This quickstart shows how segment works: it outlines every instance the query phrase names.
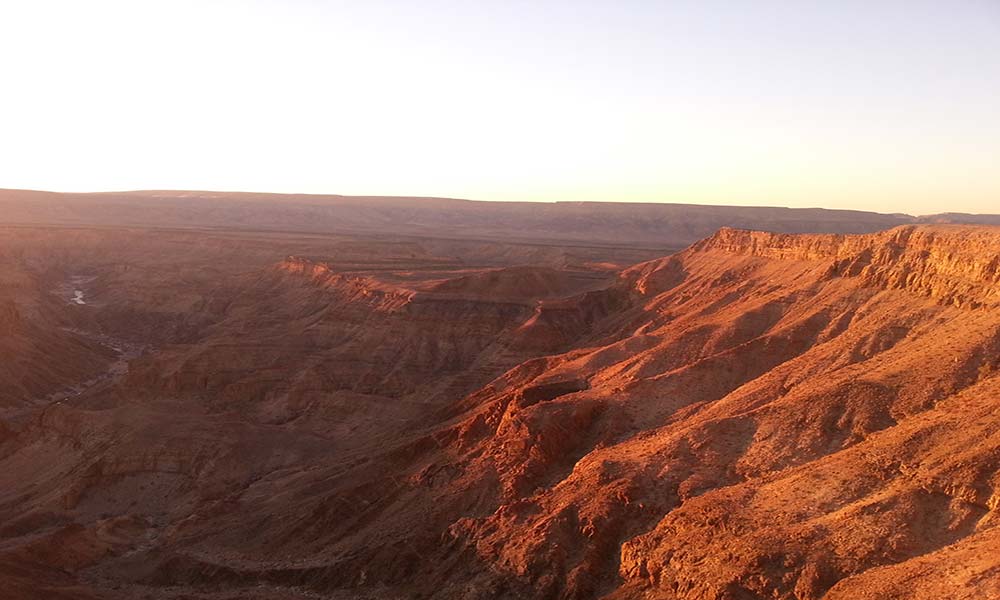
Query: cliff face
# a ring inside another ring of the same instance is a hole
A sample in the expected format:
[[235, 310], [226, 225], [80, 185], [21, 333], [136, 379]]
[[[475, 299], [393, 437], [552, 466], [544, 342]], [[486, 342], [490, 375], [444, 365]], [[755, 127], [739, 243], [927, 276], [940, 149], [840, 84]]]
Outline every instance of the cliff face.
[[[940, 592], [971, 598], [1000, 592], [996, 558], [969, 557], [995, 537], [999, 439], [994, 434], [1000, 363], [1000, 316], [995, 309], [1000, 229], [911, 227], [864, 236], [792, 236], [725, 230], [677, 255], [628, 268], [613, 288], [633, 299], [591, 326], [591, 335], [604, 343], [523, 365], [474, 395], [473, 416], [450, 431], [452, 460], [437, 472], [452, 472], [450, 493], [484, 486], [500, 498], [492, 515], [462, 519], [449, 528], [451, 539], [538, 593], [569, 597], [759, 598], [912, 597], [912, 577], [920, 577], [921, 598]], [[967, 573], [946, 585], [948, 566], [921, 559], [926, 554], [970, 560]], [[873, 568], [892, 565], [880, 577]]]
[[342, 274], [338, 272], [327, 263], [292, 256], [274, 266], [277, 272], [305, 278], [313, 285], [336, 293], [342, 302], [359, 302], [370, 306], [373, 310], [388, 311], [396, 310], [407, 304], [413, 297], [413, 292], [403, 289], [396, 289], [380, 283], [372, 277]]
[[[934, 225], [860, 235], [786, 235], [724, 229], [678, 254], [634, 265], [603, 284], [590, 272], [530, 268], [437, 270], [338, 267], [335, 259], [279, 258], [230, 271], [191, 295], [198, 319], [139, 360], [112, 387], [90, 391], [0, 430], [0, 577], [9, 571], [25, 591], [33, 578], [52, 582], [71, 597], [261, 597], [592, 598], [694, 600], [999, 597], [1000, 417], [1000, 229]], [[119, 290], [95, 290], [110, 321], [120, 306], [143, 305], [144, 287], [126, 285], [141, 269], [106, 276]], [[158, 298], [144, 319], [167, 314]], [[174, 282], [191, 281], [191, 270], [182, 270]]]
[[717, 252], [782, 260], [831, 260], [829, 276], [844, 277], [860, 277], [864, 285], [886, 289], [903, 289], [934, 298], [943, 303], [975, 307], [996, 307], [1000, 300], [1000, 232], [997, 228], [951, 226], [947, 227], [909, 226], [869, 235], [857, 236], [825, 235], [795, 236], [724, 228], [714, 235], [694, 245], [692, 252]]
[[540, 309], [540, 297], [567, 295], [594, 283], [594, 274], [568, 274], [550, 269], [520, 267], [484, 270], [442, 279], [436, 274], [429, 279], [388, 281], [371, 274], [341, 271], [327, 262], [294, 256], [233, 282], [232, 295], [219, 302], [226, 306], [200, 338], [164, 349], [135, 368], [127, 384], [137, 391], [148, 389], [201, 395], [220, 408], [241, 407], [252, 412], [265, 411], [268, 419], [293, 419], [322, 398], [348, 392], [383, 398], [417, 397], [423, 402], [440, 395], [462, 395], [541, 351], [563, 349], [572, 337], [545, 338], [544, 344], [524, 329]]

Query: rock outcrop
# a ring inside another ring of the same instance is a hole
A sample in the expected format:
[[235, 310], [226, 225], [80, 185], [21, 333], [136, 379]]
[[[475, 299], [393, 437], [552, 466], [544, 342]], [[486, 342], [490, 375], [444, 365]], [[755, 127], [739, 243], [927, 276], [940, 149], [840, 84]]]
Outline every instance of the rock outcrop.
[[797, 236], [738, 230], [724, 228], [711, 237], [694, 245], [692, 249], [699, 252], [719, 251], [744, 256], [751, 256], [782, 260], [831, 260], [830, 277], [860, 277], [867, 286], [888, 289], [904, 289], [932, 297], [943, 303], [975, 307], [996, 307], [1000, 302], [1000, 248], [995, 228], [909, 226], [867, 236]]

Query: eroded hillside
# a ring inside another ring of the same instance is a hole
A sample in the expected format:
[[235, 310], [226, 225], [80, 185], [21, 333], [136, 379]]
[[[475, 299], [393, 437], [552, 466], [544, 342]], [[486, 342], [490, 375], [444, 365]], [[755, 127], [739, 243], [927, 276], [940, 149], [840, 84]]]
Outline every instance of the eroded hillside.
[[[591, 249], [525, 255], [513, 246], [491, 252], [466, 242], [431, 242], [375, 252], [349, 240], [234, 238], [190, 233], [114, 239], [91, 233], [73, 234], [74, 253], [63, 249], [66, 239], [22, 240], [8, 271], [19, 292], [0, 304], [0, 329], [56, 336], [46, 348], [76, 369], [44, 376], [45, 387], [18, 392], [0, 431], [0, 574], [13, 598], [455, 598], [663, 598], [667, 599], [982, 598], [1000, 594], [1000, 544], [996, 515], [1000, 494], [1000, 229], [968, 226], [907, 226], [874, 234], [797, 236], [725, 229], [677, 254], [614, 271]], [[58, 401], [40, 397], [115, 362], [115, 353], [87, 331], [145, 345], [124, 371]], [[84, 306], [46, 292], [70, 275], [90, 277]]]

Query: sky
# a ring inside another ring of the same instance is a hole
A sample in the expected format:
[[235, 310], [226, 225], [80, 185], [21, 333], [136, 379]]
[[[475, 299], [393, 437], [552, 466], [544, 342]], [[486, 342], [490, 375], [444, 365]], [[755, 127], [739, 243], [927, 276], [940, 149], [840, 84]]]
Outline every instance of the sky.
[[74, 191], [185, 189], [426, 196], [529, 201], [583, 200], [830, 207], [925, 214], [949, 211], [1000, 212], [1000, 0], [616, 0], [598, 1], [292, 0], [0, 0], [0, 187]]

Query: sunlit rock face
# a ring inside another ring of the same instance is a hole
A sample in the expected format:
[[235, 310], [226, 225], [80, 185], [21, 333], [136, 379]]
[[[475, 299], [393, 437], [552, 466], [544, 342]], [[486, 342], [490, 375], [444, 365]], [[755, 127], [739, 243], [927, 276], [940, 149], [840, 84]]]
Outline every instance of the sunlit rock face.
[[0, 271], [0, 588], [11, 598], [664, 598], [668, 599], [987, 598], [1000, 595], [997, 512], [1000, 495], [1000, 229], [985, 226], [909, 225], [875, 233], [795, 235], [724, 229], [670, 256], [630, 246], [521, 245], [444, 239], [393, 241], [355, 236], [110, 229], [6, 230]]

